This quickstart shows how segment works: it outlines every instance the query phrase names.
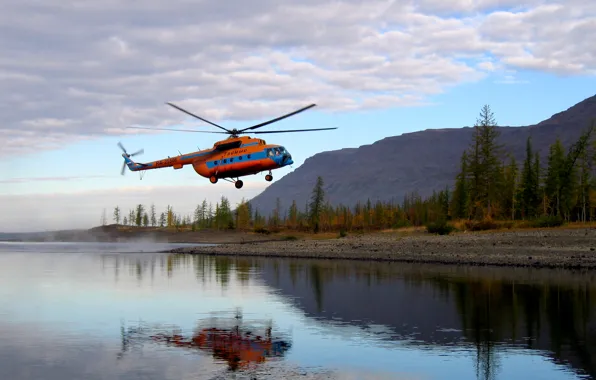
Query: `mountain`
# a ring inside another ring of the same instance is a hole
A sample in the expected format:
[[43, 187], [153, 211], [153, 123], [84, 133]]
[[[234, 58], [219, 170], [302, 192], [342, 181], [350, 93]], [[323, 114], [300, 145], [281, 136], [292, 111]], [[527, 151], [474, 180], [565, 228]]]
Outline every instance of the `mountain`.
[[[310, 198], [317, 176], [323, 176], [326, 198], [334, 205], [341, 203], [352, 206], [358, 201], [395, 200], [401, 202], [406, 194], [416, 191], [423, 197], [431, 195], [434, 190], [440, 190], [452, 185], [459, 169], [462, 152], [467, 149], [472, 139], [473, 127], [446, 129], [430, 129], [386, 138], [369, 145], [319, 153], [309, 158], [299, 167], [271, 185], [249, 202], [262, 214], [272, 212], [279, 196], [283, 211], [295, 200], [299, 209], [304, 209]], [[596, 115], [596, 94], [571, 107], [535, 125], [513, 127], [499, 126], [500, 135], [499, 140], [517, 160], [520, 167], [524, 159], [527, 137], [531, 136], [534, 150], [538, 150], [544, 162], [550, 145], [560, 138], [566, 149], [577, 140]]]

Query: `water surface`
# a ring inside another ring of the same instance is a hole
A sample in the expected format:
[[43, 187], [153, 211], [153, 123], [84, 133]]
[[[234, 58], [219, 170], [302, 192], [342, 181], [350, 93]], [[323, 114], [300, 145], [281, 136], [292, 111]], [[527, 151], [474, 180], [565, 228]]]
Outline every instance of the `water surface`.
[[136, 379], [301, 378], [475, 379], [567, 379], [590, 378], [596, 374], [595, 281], [593, 273], [536, 269], [480, 268], [343, 261], [212, 257], [156, 253], [171, 246], [88, 243], [0, 243], [0, 366], [3, 379]]

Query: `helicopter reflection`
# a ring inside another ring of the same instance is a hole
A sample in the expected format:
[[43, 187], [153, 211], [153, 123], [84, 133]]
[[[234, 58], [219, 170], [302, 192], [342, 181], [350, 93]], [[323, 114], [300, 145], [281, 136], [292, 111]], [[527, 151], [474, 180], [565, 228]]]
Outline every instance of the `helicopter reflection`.
[[242, 316], [240, 314], [230, 320], [222, 317], [217, 317], [202, 321], [191, 336], [185, 336], [180, 333], [157, 332], [158, 328], [129, 328], [127, 332], [122, 327], [122, 352], [117, 356], [122, 357], [124, 352], [130, 347], [137, 344], [141, 341], [148, 341], [166, 344], [171, 347], [194, 349], [210, 353], [216, 360], [226, 362], [229, 370], [236, 371], [260, 364], [271, 358], [281, 358], [292, 347], [289, 340], [272, 336], [272, 324], [260, 329], [256, 326], [247, 326], [241, 323]]

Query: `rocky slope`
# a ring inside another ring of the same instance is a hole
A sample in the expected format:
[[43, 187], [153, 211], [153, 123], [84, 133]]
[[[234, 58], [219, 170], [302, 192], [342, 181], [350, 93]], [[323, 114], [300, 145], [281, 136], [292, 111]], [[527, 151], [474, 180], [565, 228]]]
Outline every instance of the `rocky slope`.
[[[422, 196], [430, 195], [435, 190], [439, 190], [452, 185], [458, 170], [460, 157], [471, 141], [473, 128], [466, 127], [450, 129], [432, 129], [385, 138], [372, 144], [354, 148], [323, 152], [310, 157], [300, 167], [274, 183], [250, 201], [261, 213], [270, 213], [275, 206], [276, 198], [280, 197], [282, 209], [287, 209], [294, 199], [302, 210], [309, 199], [318, 174], [324, 178], [327, 199], [332, 203], [354, 204], [359, 200], [403, 200], [404, 195], [416, 191]], [[526, 138], [531, 135], [534, 147], [545, 157], [549, 146], [559, 137], [566, 147], [575, 142], [596, 115], [596, 95], [537, 124], [523, 127], [500, 127], [500, 142], [506, 145], [521, 165], [525, 155]]]

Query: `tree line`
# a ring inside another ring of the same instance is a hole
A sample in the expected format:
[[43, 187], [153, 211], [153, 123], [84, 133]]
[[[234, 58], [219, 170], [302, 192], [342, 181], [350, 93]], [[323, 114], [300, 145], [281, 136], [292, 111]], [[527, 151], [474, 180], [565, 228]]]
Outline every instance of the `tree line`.
[[[462, 153], [459, 172], [455, 179], [453, 188], [447, 187], [424, 198], [414, 192], [405, 196], [402, 202], [362, 201], [352, 205], [331, 205], [325, 194], [323, 177], [318, 176], [308, 203], [299, 206], [294, 199], [288, 209], [282, 209], [279, 197], [272, 212], [266, 215], [253, 208], [249, 201], [243, 200], [234, 208], [224, 195], [214, 204], [204, 199], [192, 212], [175, 212], [171, 206], [157, 215], [154, 204], [148, 209], [140, 203], [124, 214], [118, 205], [113, 211], [112, 219], [115, 223], [130, 226], [172, 227], [178, 229], [234, 229], [266, 232], [282, 229], [318, 232], [338, 231], [342, 233], [349, 231], [363, 231], [436, 224], [443, 225], [455, 220], [464, 221], [469, 229], [493, 228], [496, 222], [513, 222], [521, 220], [540, 225], [556, 225], [572, 221], [592, 221], [596, 216], [596, 176], [592, 173], [596, 162], [596, 141], [592, 140], [594, 124], [585, 130], [576, 142], [566, 149], [558, 138], [550, 147], [546, 163], [542, 163], [530, 137], [526, 141], [525, 160], [519, 165], [511, 153], [498, 142], [499, 132], [494, 115], [489, 106], [485, 104], [473, 128], [473, 137], [469, 147]], [[104, 209], [102, 224], [106, 224], [107, 220]]]

